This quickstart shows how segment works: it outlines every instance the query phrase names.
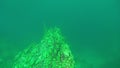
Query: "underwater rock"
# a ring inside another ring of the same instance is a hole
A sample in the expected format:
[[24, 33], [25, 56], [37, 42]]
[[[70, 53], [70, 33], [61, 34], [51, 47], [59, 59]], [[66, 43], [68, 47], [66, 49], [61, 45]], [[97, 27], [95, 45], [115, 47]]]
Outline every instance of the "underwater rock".
[[43, 38], [40, 43], [36, 45], [37, 44], [33, 44], [31, 45], [23, 51], [16, 55], [15, 60], [13, 66], [13, 68], [75, 68], [75, 62], [72, 54], [68, 44], [66, 42], [64, 38], [61, 33], [60, 29], [56, 27], [54, 28], [52, 28], [46, 31], [44, 36], [43, 37]]

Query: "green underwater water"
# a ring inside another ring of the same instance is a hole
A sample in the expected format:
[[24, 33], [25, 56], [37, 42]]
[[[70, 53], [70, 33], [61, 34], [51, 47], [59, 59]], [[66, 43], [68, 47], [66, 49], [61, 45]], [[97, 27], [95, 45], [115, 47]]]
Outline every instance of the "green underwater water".
[[26, 48], [32, 43], [39, 43], [43, 37], [44, 33], [47, 28], [56, 26], [60, 28], [62, 32], [63, 35], [69, 44], [70, 44], [71, 50], [76, 61], [78, 68], [120, 68], [120, 1], [118, 0], [0, 0], [0, 68], [11, 68], [12, 66], [13, 60], [17, 53], [21, 51], [22, 51]]

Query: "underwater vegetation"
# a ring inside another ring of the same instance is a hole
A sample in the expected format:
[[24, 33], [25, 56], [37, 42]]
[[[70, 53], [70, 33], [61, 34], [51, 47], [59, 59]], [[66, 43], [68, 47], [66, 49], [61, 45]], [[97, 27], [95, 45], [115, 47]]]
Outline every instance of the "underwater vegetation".
[[54, 28], [48, 29], [45, 33], [42, 40], [41, 40], [39, 44], [31, 44], [28, 48], [24, 49], [25, 50], [21, 52], [15, 56], [15, 59], [13, 64], [13, 68], [75, 68], [75, 61], [69, 46], [66, 42], [64, 38], [61, 33], [60, 29], [56, 27]]

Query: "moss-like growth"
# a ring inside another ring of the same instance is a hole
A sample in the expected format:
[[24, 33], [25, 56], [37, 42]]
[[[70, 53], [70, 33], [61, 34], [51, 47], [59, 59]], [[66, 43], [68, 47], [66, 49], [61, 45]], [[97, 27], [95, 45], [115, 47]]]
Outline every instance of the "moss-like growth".
[[29, 47], [23, 51], [18, 54], [15, 58], [15, 61], [13, 65], [13, 68], [75, 68], [75, 62], [73, 58], [73, 56], [70, 50], [69, 46], [66, 42], [64, 38], [61, 33], [60, 29], [58, 28], [54, 28], [47, 30], [43, 38], [40, 43], [36, 45], [34, 44], [30, 45], [30, 47]]

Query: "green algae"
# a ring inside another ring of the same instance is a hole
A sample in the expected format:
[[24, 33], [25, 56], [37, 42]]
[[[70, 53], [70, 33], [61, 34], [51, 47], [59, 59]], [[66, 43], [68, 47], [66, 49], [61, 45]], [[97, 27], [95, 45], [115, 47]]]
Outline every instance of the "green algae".
[[48, 29], [45, 33], [43, 37], [43, 38], [40, 43], [36, 44], [32, 44], [27, 48], [23, 51], [16, 55], [15, 60], [13, 66], [13, 68], [75, 68], [75, 62], [71, 51], [69, 46], [66, 42], [64, 38], [61, 33], [60, 29], [56, 27], [54, 28]]

